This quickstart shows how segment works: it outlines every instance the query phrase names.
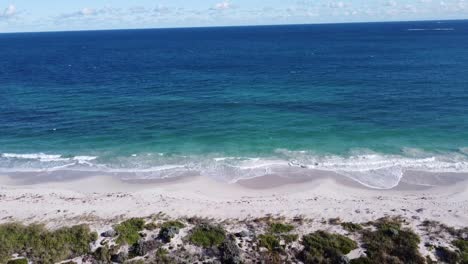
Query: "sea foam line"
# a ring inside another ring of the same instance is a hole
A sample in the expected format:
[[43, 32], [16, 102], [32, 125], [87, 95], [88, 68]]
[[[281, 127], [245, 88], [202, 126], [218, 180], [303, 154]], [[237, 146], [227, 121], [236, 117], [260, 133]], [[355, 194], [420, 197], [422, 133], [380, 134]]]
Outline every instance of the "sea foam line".
[[99, 157], [93, 156], [76, 156], [69, 158], [61, 156], [63, 155], [52, 154], [36, 153], [26, 154], [6, 153], [2, 153], [1, 152], [0, 157], [8, 158], [25, 159], [34, 159], [44, 161], [59, 161], [70, 160], [89, 161], [94, 160], [98, 158]]
[[[0, 172], [55, 172], [64, 170], [129, 175], [135, 179], [153, 179], [173, 177], [189, 172], [198, 175], [211, 177], [231, 183], [241, 180], [265, 176], [273, 174], [288, 176], [298, 172], [312, 175], [314, 170], [334, 172], [352, 179], [370, 188], [389, 189], [398, 185], [406, 170], [414, 170], [432, 172], [445, 172], [468, 173], [468, 157], [464, 152], [465, 148], [461, 148], [458, 153], [451, 153], [443, 155], [437, 155], [416, 149], [406, 149], [402, 152], [408, 156], [373, 153], [367, 149], [362, 155], [355, 151], [349, 156], [327, 155], [319, 155], [304, 151], [277, 150], [276, 155], [269, 158], [251, 157], [193, 157], [181, 156], [176, 159], [164, 156], [140, 155], [136, 160], [134, 156], [118, 159], [119, 164], [100, 164], [95, 156], [77, 156], [68, 158], [60, 155], [49, 155], [41, 153], [33, 154], [19, 154], [5, 153], [0, 155]], [[13, 163], [9, 163], [10, 159]]]

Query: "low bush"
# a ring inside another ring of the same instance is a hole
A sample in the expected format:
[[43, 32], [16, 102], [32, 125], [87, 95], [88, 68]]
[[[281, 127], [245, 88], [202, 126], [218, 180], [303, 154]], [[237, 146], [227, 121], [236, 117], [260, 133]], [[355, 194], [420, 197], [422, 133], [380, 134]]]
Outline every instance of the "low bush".
[[317, 232], [307, 235], [303, 237], [302, 243], [306, 249], [311, 250], [324, 252], [328, 249], [332, 248], [337, 250], [343, 253], [343, 254], [347, 254], [351, 251], [357, 248], [357, 243], [350, 239], [344, 236], [337, 234], [331, 234], [324, 231], [317, 231]]
[[96, 261], [97, 260], [101, 263], [112, 263], [111, 260], [111, 255], [117, 252], [114, 251], [116, 250], [111, 249], [107, 246], [103, 246], [96, 249], [96, 250], [93, 254], [93, 255]]
[[21, 259], [16, 259], [8, 261], [7, 264], [28, 264], [28, 260], [24, 258], [19, 258]]
[[268, 249], [268, 251], [273, 252], [278, 252], [282, 251], [282, 250], [279, 239], [275, 235], [271, 234], [263, 234], [258, 236], [258, 245], [261, 247]]
[[359, 224], [357, 224], [349, 222], [343, 222], [345, 223], [341, 223], [341, 226], [346, 230], [350, 232], [355, 232], [360, 231], [364, 228]]
[[226, 235], [225, 231], [221, 227], [204, 224], [200, 224], [194, 228], [189, 236], [189, 241], [193, 244], [202, 247], [207, 248], [215, 246], [219, 246], [225, 239]]
[[283, 241], [287, 244], [289, 244], [293, 242], [298, 240], [299, 236], [296, 234], [285, 234], [280, 236]]
[[445, 247], [437, 247], [435, 251], [435, 254], [438, 260], [444, 263], [451, 264], [456, 264], [460, 263], [460, 254]]
[[271, 223], [269, 227], [269, 232], [271, 233], [278, 234], [292, 232], [290, 231], [294, 230], [294, 226], [289, 224], [277, 223]]
[[171, 264], [176, 263], [169, 255], [168, 251], [164, 249], [161, 248], [156, 251], [154, 258], [154, 263], [161, 264]]
[[341, 235], [337, 234], [332, 234], [322, 231], [318, 231], [305, 236], [302, 238], [302, 243], [304, 247], [303, 251], [297, 256], [305, 263], [337, 263], [343, 256], [347, 254], [351, 251], [357, 248], [357, 243], [350, 239]]
[[458, 248], [460, 256], [460, 260], [462, 264], [468, 264], [468, 241], [466, 240], [458, 239], [453, 242], [453, 245]]
[[181, 229], [185, 227], [185, 226], [182, 222], [178, 221], [166, 221], [168, 222], [164, 222], [161, 226], [161, 228], [167, 228], [174, 227], [178, 229]]
[[286, 234], [295, 229], [293, 225], [275, 222], [269, 224], [268, 233], [264, 234], [258, 236], [258, 245], [267, 249], [272, 253], [278, 253], [282, 252], [284, 248], [280, 245], [282, 240], [284, 243], [289, 244], [297, 240], [299, 235], [295, 234]]
[[97, 238], [97, 234], [90, 231], [89, 227], [85, 225], [81, 225], [72, 227], [67, 227], [52, 231], [47, 230], [43, 225], [33, 225], [25, 226], [21, 224], [12, 223], [0, 225], [0, 263], [6, 263], [12, 254], [19, 254], [26, 257], [31, 261], [35, 263], [53, 263], [61, 261], [90, 253], [90, 243], [94, 242]]
[[425, 260], [418, 251], [418, 246], [420, 242], [420, 238], [415, 233], [408, 229], [402, 229], [401, 224], [398, 220], [388, 219], [382, 219], [373, 224], [377, 229], [374, 231], [364, 230], [362, 239], [366, 250], [367, 258], [361, 258], [351, 263], [368, 263], [364, 261], [370, 261], [370, 263], [397, 263], [395, 264], [402, 263], [424, 264]]
[[117, 243], [121, 245], [124, 244], [132, 245], [136, 243], [140, 238], [140, 236], [139, 232], [143, 230], [145, 226], [145, 222], [143, 219], [139, 218], [133, 218], [128, 220], [127, 220], [119, 224], [114, 228], [117, 232], [118, 234]]

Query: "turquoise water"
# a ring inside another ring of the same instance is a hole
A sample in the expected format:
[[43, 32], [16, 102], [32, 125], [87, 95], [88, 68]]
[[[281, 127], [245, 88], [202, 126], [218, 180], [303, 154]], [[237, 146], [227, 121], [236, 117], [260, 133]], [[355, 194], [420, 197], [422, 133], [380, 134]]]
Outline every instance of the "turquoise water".
[[0, 34], [0, 172], [38, 172], [42, 175], [63, 170], [98, 174], [109, 173], [128, 179], [149, 179], [191, 175], [204, 175], [232, 182], [242, 179], [272, 174], [290, 174], [294, 171], [332, 170], [374, 188], [393, 187], [409, 169], [437, 172], [468, 172], [468, 21], [445, 21], [440, 22], [422, 22], [183, 29], [7, 34]]

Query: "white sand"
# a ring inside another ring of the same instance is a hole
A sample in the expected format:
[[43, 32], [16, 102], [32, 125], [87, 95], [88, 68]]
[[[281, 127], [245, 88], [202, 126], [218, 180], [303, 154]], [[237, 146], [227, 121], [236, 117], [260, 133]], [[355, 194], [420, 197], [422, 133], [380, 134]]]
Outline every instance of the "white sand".
[[385, 216], [400, 215], [412, 220], [412, 225], [416, 225], [426, 219], [439, 221], [453, 227], [468, 226], [468, 181], [440, 187], [417, 189], [403, 186], [396, 190], [374, 190], [363, 188], [349, 181], [336, 179], [332, 177], [325, 177], [310, 181], [300, 181], [292, 182], [273, 176], [231, 185], [214, 181], [205, 177], [199, 177], [164, 183], [144, 184], [133, 184], [123, 183], [108, 177], [97, 177], [71, 181], [22, 186], [14, 185], [14, 181], [5, 177], [0, 177], [0, 223], [16, 220], [27, 223], [40, 222], [53, 226], [70, 225], [80, 223], [91, 223], [97, 225], [105, 225], [124, 217], [143, 217], [163, 212], [172, 217], [195, 216], [223, 219], [241, 219], [259, 217], [267, 215], [289, 217], [302, 216], [314, 219], [326, 219], [338, 217], [345, 221], [364, 222], [377, 219]]

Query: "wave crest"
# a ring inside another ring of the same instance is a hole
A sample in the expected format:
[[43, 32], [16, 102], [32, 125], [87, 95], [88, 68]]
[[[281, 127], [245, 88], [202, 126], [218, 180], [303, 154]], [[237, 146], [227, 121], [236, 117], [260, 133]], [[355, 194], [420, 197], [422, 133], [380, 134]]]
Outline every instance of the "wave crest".
[[442, 172], [468, 173], [468, 158], [463, 147], [459, 152], [436, 154], [417, 149], [407, 148], [402, 150], [401, 155], [395, 155], [378, 153], [365, 149], [351, 151], [348, 156], [332, 155], [321, 155], [306, 151], [292, 151], [278, 148], [270, 157], [222, 157], [218, 155], [196, 156], [178, 156], [167, 154], [161, 154], [142, 153], [126, 157], [102, 158], [94, 156], [71, 156], [53, 155], [41, 153], [31, 154], [20, 154], [8, 153], [0, 154], [0, 172], [12, 173], [17, 172], [39, 172], [43, 173], [62, 171], [82, 171], [88, 173], [116, 175], [125, 180], [158, 179], [176, 177], [184, 175], [198, 175], [210, 177], [230, 183], [234, 183], [241, 180], [270, 175], [280, 175], [286, 177], [291, 177], [298, 173], [312, 176], [315, 171], [329, 171], [347, 177], [368, 187], [380, 189], [389, 189], [398, 185], [404, 175], [405, 171], [412, 170], [432, 172]]

